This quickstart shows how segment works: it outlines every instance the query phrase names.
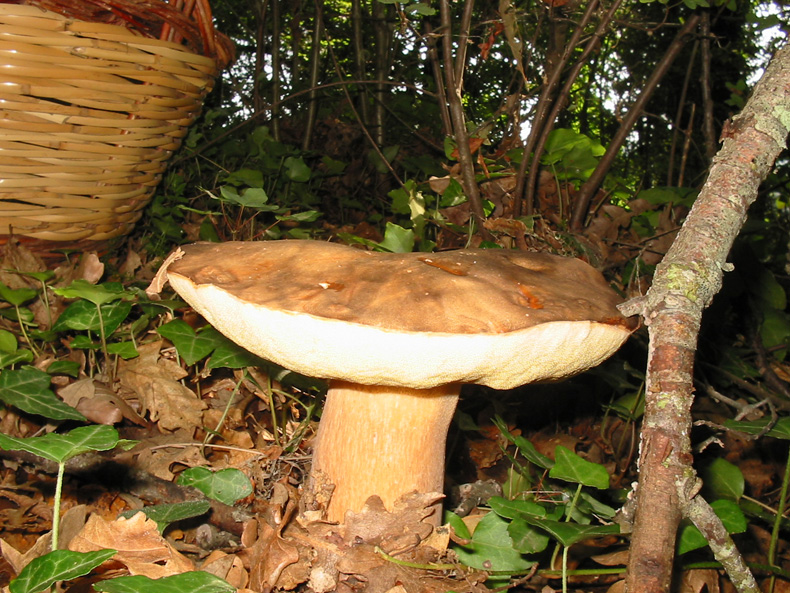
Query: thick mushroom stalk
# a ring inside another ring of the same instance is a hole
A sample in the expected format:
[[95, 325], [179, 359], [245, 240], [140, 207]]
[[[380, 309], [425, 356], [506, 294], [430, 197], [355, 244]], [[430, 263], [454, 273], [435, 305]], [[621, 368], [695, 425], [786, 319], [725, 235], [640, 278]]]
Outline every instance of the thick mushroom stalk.
[[[477, 383], [496, 389], [509, 389], [532, 382], [562, 379], [597, 365], [621, 346], [635, 326], [616, 310], [620, 299], [596, 270], [579, 260], [546, 254], [494, 249], [434, 253], [382, 254], [319, 241], [275, 241], [271, 242], [200, 243], [184, 247], [184, 255], [161, 270], [176, 291], [218, 330], [258, 356], [300, 373], [330, 380], [330, 389], [318, 433], [313, 472], [309, 482], [316, 491], [335, 486], [327, 508], [330, 520], [342, 521], [347, 510], [359, 511], [369, 496], [378, 494], [389, 509], [402, 494], [442, 492], [445, 440], [461, 383]], [[439, 508], [429, 520], [440, 521]]]
[[[328, 521], [343, 522], [346, 510], [360, 510], [368, 498], [377, 494], [387, 508], [391, 508], [402, 495], [415, 491], [420, 493], [443, 492], [446, 438], [461, 388], [456, 384], [420, 390], [382, 386], [368, 386], [339, 381], [331, 381], [313, 452], [312, 487], [316, 491], [330, 485], [334, 488], [326, 512]], [[438, 507], [429, 520], [438, 526], [441, 518]]]

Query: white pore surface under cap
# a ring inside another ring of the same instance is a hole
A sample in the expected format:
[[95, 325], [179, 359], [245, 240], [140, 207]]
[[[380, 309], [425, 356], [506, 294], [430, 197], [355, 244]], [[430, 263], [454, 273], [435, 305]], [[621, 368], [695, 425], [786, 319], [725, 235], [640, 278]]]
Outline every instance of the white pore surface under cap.
[[496, 389], [508, 389], [529, 383], [563, 378], [595, 366], [615, 352], [631, 333], [625, 325], [586, 320], [551, 321], [519, 330], [499, 333], [448, 333], [393, 330], [299, 312], [286, 311], [248, 302], [213, 284], [197, 284], [184, 275], [170, 271], [167, 276], [173, 288], [217, 329], [250, 352], [284, 367], [308, 376], [372, 385], [395, 385], [421, 389], [455, 382], [483, 384]]

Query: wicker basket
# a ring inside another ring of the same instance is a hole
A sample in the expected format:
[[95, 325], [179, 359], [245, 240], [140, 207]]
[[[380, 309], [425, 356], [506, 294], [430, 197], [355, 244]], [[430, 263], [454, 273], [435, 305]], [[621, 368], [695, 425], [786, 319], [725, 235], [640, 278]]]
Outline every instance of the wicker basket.
[[34, 6], [0, 3], [0, 229], [0, 243], [9, 236], [68, 242], [101, 241], [129, 232], [160, 181], [168, 159], [179, 146], [220, 69], [222, 60], [193, 52], [182, 43], [145, 37], [123, 26], [78, 20]]

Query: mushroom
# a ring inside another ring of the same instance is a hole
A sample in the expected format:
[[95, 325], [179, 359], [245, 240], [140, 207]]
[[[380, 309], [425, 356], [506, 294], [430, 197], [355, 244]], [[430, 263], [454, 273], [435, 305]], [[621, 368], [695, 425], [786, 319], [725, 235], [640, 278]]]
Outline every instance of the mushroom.
[[[291, 240], [262, 242], [197, 243], [183, 247], [183, 256], [166, 267], [167, 278], [174, 289], [218, 330], [256, 355], [301, 374], [329, 380], [329, 387], [316, 438], [309, 486], [314, 493], [333, 488], [325, 518], [342, 523], [347, 510], [360, 511], [370, 496], [378, 495], [388, 510], [404, 494], [442, 492], [446, 436], [463, 383], [481, 384], [501, 390], [541, 381], [559, 380], [599, 364], [619, 348], [635, 327], [615, 309], [620, 300], [598, 271], [580, 260], [547, 254], [496, 249], [404, 254], [370, 252], [337, 244], [314, 241]], [[429, 520], [439, 525], [439, 508]]]

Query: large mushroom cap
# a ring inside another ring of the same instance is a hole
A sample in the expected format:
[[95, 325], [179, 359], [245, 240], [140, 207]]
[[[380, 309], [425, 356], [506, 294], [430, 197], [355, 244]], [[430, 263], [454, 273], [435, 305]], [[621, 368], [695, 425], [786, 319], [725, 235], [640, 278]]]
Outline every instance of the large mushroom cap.
[[184, 255], [167, 268], [167, 278], [179, 294], [221, 332], [260, 357], [306, 375], [372, 385], [397, 385], [420, 389], [451, 383], [477, 383], [500, 389], [569, 376], [596, 365], [613, 353], [626, 339], [635, 326], [615, 309], [620, 300], [598, 271], [580, 260], [547, 254], [505, 250], [462, 250], [440, 253], [378, 254], [328, 242], [295, 241], [199, 243], [183, 247]]

